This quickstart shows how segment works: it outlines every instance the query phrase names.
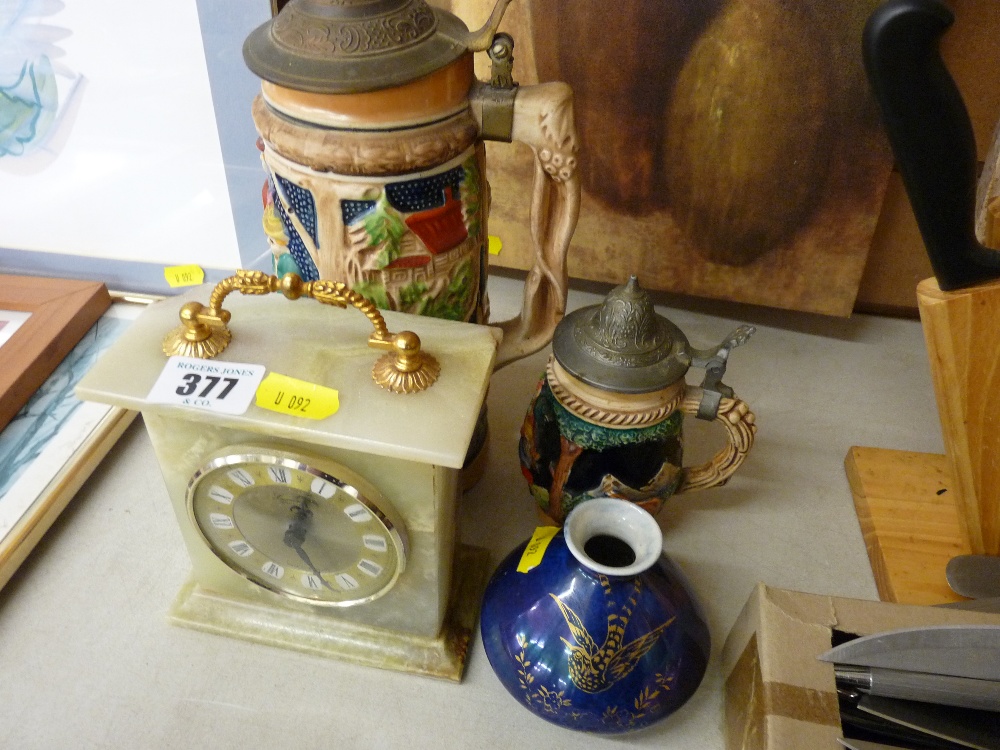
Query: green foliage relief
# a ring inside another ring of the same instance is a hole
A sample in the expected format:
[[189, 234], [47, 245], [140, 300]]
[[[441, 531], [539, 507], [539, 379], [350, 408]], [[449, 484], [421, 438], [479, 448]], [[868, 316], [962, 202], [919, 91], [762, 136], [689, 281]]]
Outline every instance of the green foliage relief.
[[454, 275], [444, 290], [435, 297], [430, 296], [430, 289], [424, 281], [415, 281], [402, 288], [399, 293], [399, 304], [398, 308], [391, 305], [386, 288], [381, 281], [363, 281], [354, 285], [353, 289], [381, 309], [397, 309], [409, 313], [461, 321], [465, 319], [465, 314], [472, 289], [473, 278], [471, 261], [467, 260], [458, 266]]
[[468, 234], [473, 237], [478, 237], [480, 233], [481, 204], [480, 183], [480, 176], [476, 157], [473, 155], [463, 164], [464, 174], [462, 185], [462, 195]]
[[373, 246], [381, 247], [376, 257], [376, 267], [381, 269], [386, 267], [399, 257], [402, 238], [408, 230], [405, 223], [397, 212], [389, 204], [384, 191], [379, 197], [373, 210], [364, 217], [364, 227], [371, 240]]

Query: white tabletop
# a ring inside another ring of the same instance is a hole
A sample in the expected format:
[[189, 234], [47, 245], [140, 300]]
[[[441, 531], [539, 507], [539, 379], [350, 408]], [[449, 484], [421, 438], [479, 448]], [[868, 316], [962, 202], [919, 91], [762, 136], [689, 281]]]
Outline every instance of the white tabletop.
[[[477, 633], [462, 684], [354, 666], [171, 626], [165, 616], [190, 567], [142, 420], [137, 419], [0, 595], [0, 747], [13, 748], [493, 748], [623, 747], [621, 738], [582, 735], [544, 722], [517, 704], [493, 675]], [[713, 654], [704, 683], [688, 704], [663, 722], [626, 738], [630, 745], [681, 750], [723, 749], [721, 645], [756, 581], [792, 589], [870, 599], [878, 598], [842, 465], [851, 444], [934, 452], [943, 450], [921, 328], [916, 321], [857, 316], [849, 320], [662, 296], [656, 296], [659, 311], [677, 323], [697, 348], [718, 342], [740, 322], [756, 324], [757, 336], [732, 354], [726, 381], [753, 407], [759, 426], [756, 446], [740, 472], [724, 487], [673, 498], [659, 517], [667, 551], [687, 574], [707, 613], [713, 640]], [[489, 394], [490, 452], [485, 478], [462, 499], [462, 540], [491, 549], [494, 564], [532, 533], [537, 516], [517, 463], [517, 438], [524, 412], [549, 352], [544, 351], [495, 373]], [[520, 279], [500, 276], [489, 282], [494, 319], [510, 317], [520, 305]], [[691, 419], [687, 434], [688, 464], [709, 457], [722, 433]], [[609, 287], [593, 286], [571, 292], [569, 309], [599, 302]]]

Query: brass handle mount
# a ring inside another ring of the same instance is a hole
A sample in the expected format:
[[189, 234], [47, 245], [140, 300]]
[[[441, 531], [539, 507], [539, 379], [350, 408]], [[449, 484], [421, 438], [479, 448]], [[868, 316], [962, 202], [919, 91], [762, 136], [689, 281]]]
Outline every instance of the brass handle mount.
[[421, 350], [421, 343], [417, 334], [406, 330], [397, 334], [389, 332], [381, 314], [374, 304], [342, 283], [324, 280], [305, 282], [296, 274], [288, 273], [281, 277], [258, 271], [239, 270], [236, 274], [219, 282], [212, 291], [207, 307], [194, 300], [183, 305], [179, 313], [180, 325], [170, 331], [163, 340], [162, 349], [167, 356], [185, 356], [211, 360], [225, 349], [233, 337], [228, 325], [232, 315], [222, 307], [225, 298], [233, 291], [246, 295], [262, 295], [279, 292], [292, 301], [306, 296], [322, 303], [344, 308], [350, 305], [364, 313], [375, 329], [367, 341], [370, 347], [386, 352], [375, 364], [372, 375], [378, 386], [395, 393], [412, 393], [424, 390], [435, 382], [440, 372], [440, 365], [434, 357]]

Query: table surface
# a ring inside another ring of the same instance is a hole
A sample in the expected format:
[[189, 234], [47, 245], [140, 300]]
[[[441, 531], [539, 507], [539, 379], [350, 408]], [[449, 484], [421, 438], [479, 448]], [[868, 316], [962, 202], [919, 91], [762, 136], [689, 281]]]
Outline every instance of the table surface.
[[[548, 724], [519, 706], [494, 677], [477, 634], [471, 646], [465, 679], [459, 684], [361, 667], [171, 626], [166, 613], [189, 572], [188, 559], [141, 419], [136, 420], [0, 595], [0, 746], [11, 748], [305, 748], [337, 746], [347, 748], [531, 748], [623, 747], [622, 738], [583, 735]], [[713, 641], [712, 659], [701, 688], [685, 706], [661, 723], [626, 737], [629, 745], [687, 750], [723, 749], [723, 677], [718, 656], [729, 629], [758, 581], [799, 591], [878, 599], [843, 467], [844, 457], [852, 444], [941, 453], [943, 448], [920, 323], [859, 315], [847, 320], [654, 294], [658, 311], [670, 317], [698, 348], [718, 342], [739, 323], [750, 322], [759, 329], [749, 344], [733, 352], [726, 380], [756, 413], [759, 429], [754, 450], [738, 474], [724, 487], [673, 498], [659, 516], [667, 552], [688, 576], [707, 613]], [[493, 565], [530, 534], [537, 522], [532, 501], [517, 464], [517, 439], [524, 412], [549, 353], [547, 349], [495, 373], [489, 394], [490, 452], [485, 476], [461, 499], [460, 520], [463, 541], [490, 549]], [[495, 275], [489, 283], [494, 320], [512, 316], [520, 306], [521, 279]], [[721, 444], [721, 430], [691, 420], [686, 437], [687, 463], [705, 459]], [[609, 287], [579, 284], [570, 292], [569, 309], [600, 302]]]

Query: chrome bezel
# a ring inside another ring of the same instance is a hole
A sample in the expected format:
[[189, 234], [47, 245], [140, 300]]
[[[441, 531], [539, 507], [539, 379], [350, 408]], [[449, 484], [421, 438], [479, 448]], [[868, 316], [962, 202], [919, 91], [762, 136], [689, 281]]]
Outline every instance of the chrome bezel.
[[[354, 472], [330, 460], [317, 457], [306, 457], [283, 451], [246, 446], [231, 448], [207, 461], [189, 480], [186, 491], [186, 505], [189, 521], [201, 539], [217, 558], [231, 570], [253, 584], [286, 598], [318, 607], [352, 607], [376, 600], [392, 589], [405, 569], [407, 553], [407, 541], [403, 527], [390, 503], [375, 488]], [[258, 463], [265, 466], [279, 466], [311, 475], [329, 482], [364, 505], [388, 535], [396, 562], [395, 573], [381, 589], [362, 597], [342, 600], [333, 600], [301, 596], [278, 585], [227, 558], [206, 533], [195, 513], [194, 502], [197, 488], [205, 477], [224, 467]], [[334, 470], [348, 476], [349, 481], [333, 475]], [[369, 485], [362, 489], [355, 485]]]

